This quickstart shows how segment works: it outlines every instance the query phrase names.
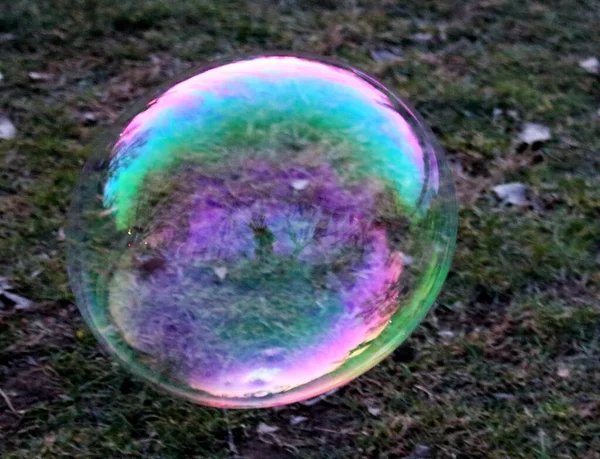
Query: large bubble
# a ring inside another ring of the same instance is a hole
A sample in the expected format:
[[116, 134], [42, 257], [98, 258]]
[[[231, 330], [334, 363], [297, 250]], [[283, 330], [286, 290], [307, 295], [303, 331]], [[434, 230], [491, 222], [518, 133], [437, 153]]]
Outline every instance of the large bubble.
[[431, 307], [447, 272], [455, 242], [456, 212], [452, 182], [447, 164], [427, 128], [410, 109], [378, 82], [354, 69], [342, 65], [290, 56], [263, 56], [239, 60], [197, 71], [146, 100], [97, 141], [77, 190], [71, 215], [69, 262], [71, 280], [79, 306], [89, 326], [111, 354], [137, 375], [181, 396], [203, 404], [224, 407], [261, 407], [285, 404], [317, 396], [347, 382], [377, 364], [407, 337]]

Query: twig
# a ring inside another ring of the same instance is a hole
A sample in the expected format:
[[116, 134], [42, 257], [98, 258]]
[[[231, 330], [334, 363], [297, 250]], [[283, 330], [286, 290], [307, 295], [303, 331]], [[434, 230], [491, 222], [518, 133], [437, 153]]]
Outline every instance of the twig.
[[431, 400], [434, 400], [435, 398], [432, 393], [423, 387], [419, 385], [415, 385], [414, 387], [419, 390], [423, 392], [428, 395]]
[[11, 412], [17, 416], [20, 417], [23, 415], [17, 411], [12, 404], [10, 399], [6, 393], [1, 389], [0, 390], [0, 394], [4, 400], [8, 407]]

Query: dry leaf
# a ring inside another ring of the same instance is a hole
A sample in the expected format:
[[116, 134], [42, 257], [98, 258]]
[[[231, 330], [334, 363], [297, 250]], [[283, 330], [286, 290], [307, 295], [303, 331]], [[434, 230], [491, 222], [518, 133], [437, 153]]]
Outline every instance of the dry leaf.
[[438, 333], [439, 336], [443, 338], [447, 338], [449, 339], [454, 337], [455, 335], [455, 333], [453, 331], [449, 330], [439, 330]]
[[14, 308], [18, 310], [30, 308], [32, 301], [28, 299], [13, 293], [5, 291], [0, 291], [0, 295], [6, 298], [15, 304]]
[[568, 368], [566, 366], [562, 365], [560, 365], [557, 371], [557, 375], [562, 378], [567, 378], [570, 376], [570, 372]]
[[544, 142], [551, 139], [551, 132], [549, 128], [543, 125], [534, 123], [526, 123], [523, 130], [519, 135], [518, 140], [526, 144], [531, 145], [537, 142]]
[[290, 425], [297, 425], [308, 420], [308, 418], [303, 416], [292, 416], [289, 421], [290, 423]]
[[599, 60], [595, 57], [590, 57], [586, 59], [579, 62], [579, 66], [590, 73], [597, 74], [599, 73]]
[[81, 116], [81, 118], [84, 122], [85, 124], [90, 125], [95, 124], [97, 121], [97, 117], [95, 113], [91, 112], [84, 112]]
[[257, 432], [259, 435], [266, 434], [270, 434], [275, 432], [279, 430], [279, 428], [275, 426], [271, 426], [261, 422], [258, 426], [257, 428]]
[[26, 309], [30, 307], [33, 301], [13, 293], [9, 292], [12, 288], [10, 284], [8, 283], [8, 279], [4, 277], [0, 277], [0, 297], [3, 297], [15, 304], [15, 309]]
[[212, 269], [214, 270], [214, 271], [221, 281], [225, 279], [226, 276], [228, 271], [226, 267], [217, 267]]
[[33, 81], [48, 81], [52, 79], [52, 75], [48, 73], [38, 72], [29, 72], [28, 74], [29, 78]]
[[425, 43], [430, 41], [433, 39], [433, 35], [430, 33], [418, 33], [411, 36], [412, 40], [421, 43]]
[[378, 416], [380, 415], [382, 410], [380, 408], [373, 406], [367, 406], [367, 409], [370, 414], [374, 416]]
[[8, 140], [14, 138], [16, 135], [16, 129], [13, 123], [4, 115], [0, 113], [0, 139]]
[[309, 184], [309, 180], [303, 179], [296, 179], [298, 180], [293, 180], [291, 183], [292, 188], [293, 188], [298, 191], [305, 189], [308, 185]]
[[386, 50], [371, 50], [370, 54], [372, 58], [375, 62], [391, 62], [398, 61], [402, 60], [402, 57], [398, 55], [393, 52]]
[[518, 206], [526, 206], [530, 204], [527, 194], [528, 190], [527, 186], [521, 183], [509, 183], [495, 186], [493, 189], [494, 192], [503, 203]]
[[506, 112], [508, 116], [515, 120], [519, 120], [520, 119], [519, 112], [516, 110], [507, 110], [507, 112]]

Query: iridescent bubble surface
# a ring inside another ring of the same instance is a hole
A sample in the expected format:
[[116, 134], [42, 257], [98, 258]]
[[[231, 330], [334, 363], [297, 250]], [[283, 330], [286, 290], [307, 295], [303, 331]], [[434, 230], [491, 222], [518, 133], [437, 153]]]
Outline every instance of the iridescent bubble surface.
[[446, 275], [454, 245], [456, 226], [456, 206], [448, 166], [428, 131], [412, 111], [378, 82], [350, 67], [293, 56], [263, 56], [238, 60], [195, 72], [138, 105], [97, 142], [78, 187], [71, 214], [69, 259], [70, 275], [80, 309], [92, 330], [113, 356], [137, 374], [171, 392], [203, 404], [225, 407], [259, 407], [285, 404], [317, 396], [351, 380], [380, 361], [407, 337], [430, 308]]

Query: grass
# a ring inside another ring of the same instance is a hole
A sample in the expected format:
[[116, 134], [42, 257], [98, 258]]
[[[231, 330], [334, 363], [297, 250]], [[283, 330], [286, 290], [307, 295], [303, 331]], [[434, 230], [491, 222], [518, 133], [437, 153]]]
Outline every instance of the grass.
[[[522, 2], [514, 0], [424, 1], [242, 1], [18, 0], [0, 5], [0, 110], [17, 126], [17, 138], [0, 141], [0, 272], [17, 294], [34, 301], [29, 309], [18, 309], [3, 297], [0, 306], [0, 388], [17, 413], [0, 398], [0, 456], [9, 458], [74, 457], [227, 458], [236, 450], [245, 458], [279, 457], [336, 458], [363, 457], [600, 458], [600, 363], [600, 248], [599, 111], [600, 78], [580, 68], [577, 62], [598, 53], [600, 3], [596, 0]], [[458, 248], [453, 267], [435, 310], [403, 346], [379, 366], [313, 406], [294, 405], [275, 410], [223, 411], [199, 407], [171, 398], [130, 377], [103, 354], [81, 320], [68, 287], [61, 234], [72, 190], [95, 133], [115, 119], [127, 104], [175, 74], [213, 57], [282, 49], [333, 55], [378, 77], [418, 108], [439, 137], [454, 166], [461, 205]], [[511, 209], [496, 201], [492, 186], [514, 180], [528, 185], [535, 206]], [[536, 150], [518, 148], [514, 140], [525, 122], [545, 123], [552, 131], [552, 139]], [[398, 59], [377, 62], [372, 57], [385, 50], [398, 54]], [[256, 433], [260, 422], [280, 428], [272, 434]], [[33, 81], [28, 72], [49, 73], [48, 79]], [[291, 417], [308, 418], [291, 426]]]

